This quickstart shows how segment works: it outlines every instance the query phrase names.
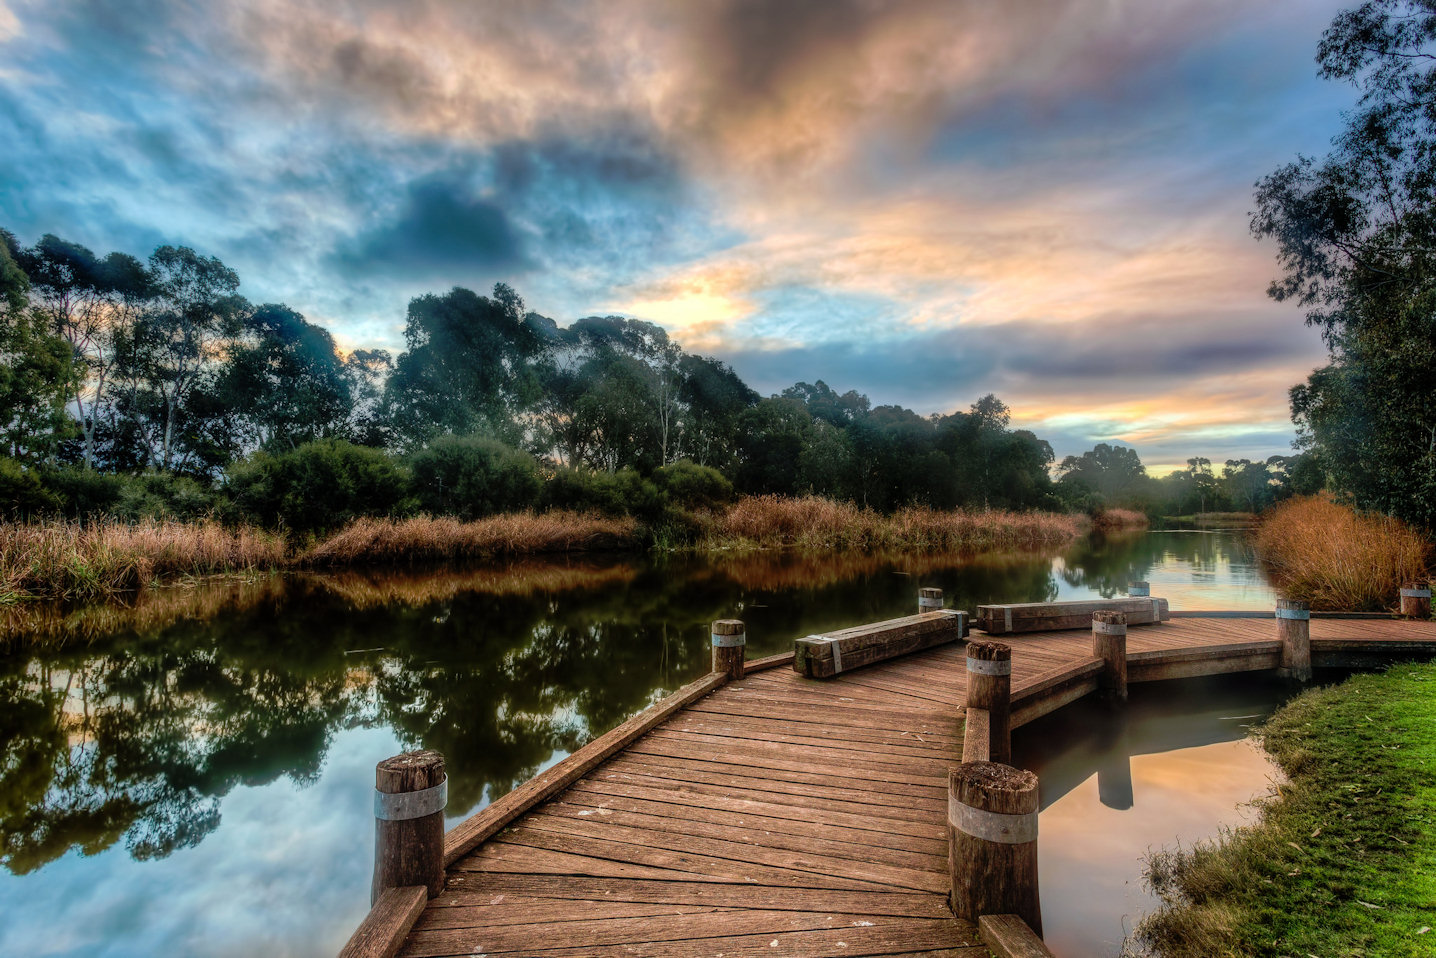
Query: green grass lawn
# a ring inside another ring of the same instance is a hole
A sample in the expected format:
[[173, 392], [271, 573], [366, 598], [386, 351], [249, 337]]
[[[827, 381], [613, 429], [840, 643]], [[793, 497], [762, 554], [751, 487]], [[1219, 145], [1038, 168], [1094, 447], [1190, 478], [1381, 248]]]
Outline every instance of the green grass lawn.
[[1436, 956], [1436, 664], [1404, 664], [1380, 674], [1356, 675], [1340, 685], [1308, 691], [1279, 711], [1262, 731], [1265, 745], [1290, 778], [1276, 796], [1264, 802], [1259, 822], [1190, 849], [1156, 853], [1150, 861], [1149, 880], [1166, 905], [1143, 922], [1138, 937], [1158, 957], [1256, 956], [1401, 958], [1405, 956]]

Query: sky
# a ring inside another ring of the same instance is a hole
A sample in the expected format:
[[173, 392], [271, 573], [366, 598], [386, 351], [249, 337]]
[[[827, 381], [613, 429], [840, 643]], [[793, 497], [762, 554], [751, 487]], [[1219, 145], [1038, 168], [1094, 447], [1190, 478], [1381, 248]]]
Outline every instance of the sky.
[[161, 243], [186, 244], [235, 268], [251, 301], [283, 302], [330, 329], [342, 346], [401, 350], [406, 303], [416, 294], [510, 283], [532, 308], [565, 324], [586, 315], [622, 314], [662, 324], [687, 350], [725, 359], [763, 395], [815, 379], [927, 414], [953, 412], [992, 392], [1062, 457], [1104, 441], [1133, 446], [1154, 473], [1201, 454], [1218, 462], [1290, 452], [1288, 389], [1324, 361], [1324, 349], [1296, 306], [1269, 301], [1275, 249], [1248, 234], [1254, 181], [1301, 154], [1324, 155], [1356, 92], [1316, 76], [1315, 45], [1341, 3], [1298, 0], [780, 0], [420, 0], [404, 3], [320, 0], [0, 0], [0, 225], [30, 243], [48, 231], [91, 247], [146, 255]]

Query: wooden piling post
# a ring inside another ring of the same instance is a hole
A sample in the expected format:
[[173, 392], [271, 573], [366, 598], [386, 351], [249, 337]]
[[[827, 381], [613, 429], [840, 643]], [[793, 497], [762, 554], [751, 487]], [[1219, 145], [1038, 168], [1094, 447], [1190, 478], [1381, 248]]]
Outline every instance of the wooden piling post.
[[1005, 763], [1011, 760], [1010, 700], [1011, 696], [1011, 647], [997, 642], [978, 641], [968, 643], [966, 648], [967, 684], [967, 708], [986, 710], [989, 716], [989, 759], [995, 763]]
[[1128, 593], [1129, 597], [1137, 598], [1140, 597], [1150, 597], [1150, 584], [1146, 581], [1134, 581], [1129, 583]]
[[1038, 882], [1037, 826], [1038, 820], [1038, 778], [1034, 773], [991, 762], [966, 762], [951, 771], [949, 782], [948, 827], [952, 909], [956, 917], [976, 922], [982, 914], [1017, 914], [1040, 936], [1041, 922]]
[[725, 673], [733, 680], [743, 679], [745, 672], [746, 633], [744, 624], [740, 619], [714, 620], [711, 629], [712, 657], [712, 671]]
[[376, 820], [375, 863], [371, 893], [371, 907], [387, 889], [414, 886], [425, 886], [431, 899], [444, 887], [444, 810], [447, 800], [447, 780], [443, 755], [432, 749], [400, 754], [377, 763], [374, 807]]
[[924, 587], [919, 589], [918, 606], [918, 614], [934, 612], [943, 609], [943, 591], [939, 588]]
[[1431, 601], [1432, 595], [1430, 583], [1411, 582], [1404, 585], [1400, 591], [1400, 614], [1405, 617], [1421, 619], [1427, 619], [1431, 617]]
[[1279, 671], [1285, 676], [1299, 682], [1308, 682], [1312, 676], [1310, 637], [1310, 615], [1308, 602], [1298, 600], [1278, 599], [1275, 613], [1278, 636], [1281, 642], [1281, 663]]
[[1126, 614], [1121, 611], [1104, 611], [1093, 612], [1092, 628], [1093, 644], [1093, 655], [1104, 660], [1104, 670], [1099, 676], [1099, 688], [1105, 701], [1113, 704], [1121, 704], [1127, 702], [1127, 627]]

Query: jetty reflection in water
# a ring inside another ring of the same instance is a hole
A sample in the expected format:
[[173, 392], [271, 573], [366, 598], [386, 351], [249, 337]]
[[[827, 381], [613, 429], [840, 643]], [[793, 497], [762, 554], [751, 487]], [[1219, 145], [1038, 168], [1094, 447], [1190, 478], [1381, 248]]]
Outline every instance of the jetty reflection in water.
[[1062, 555], [813, 557], [763, 553], [716, 560], [608, 557], [520, 562], [435, 573], [347, 573], [212, 581], [148, 592], [127, 602], [74, 607], [25, 605], [0, 610], [9, 643], [0, 664], [0, 897], [11, 904], [0, 927], [0, 954], [333, 954], [367, 908], [373, 829], [369, 797], [375, 761], [408, 748], [436, 748], [449, 758], [451, 819], [460, 819], [708, 668], [708, 622], [733, 615], [747, 620], [752, 657], [787, 650], [795, 636], [911, 613], [918, 585], [943, 587], [950, 606], [1120, 594], [1131, 579], [1149, 579], [1156, 594], [1231, 585], [1230, 607], [1270, 608], [1270, 596], [1237, 537], [1166, 533], [1087, 541]]
[[1138, 918], [1159, 904], [1140, 879], [1143, 861], [1152, 850], [1214, 838], [1222, 826], [1241, 824], [1252, 810], [1246, 805], [1280, 779], [1280, 771], [1247, 735], [1250, 727], [1263, 721], [1294, 693], [1291, 686], [1263, 672], [1133, 685], [1127, 707], [1114, 710], [1089, 697], [1015, 731], [1013, 764], [1035, 771], [1040, 778], [1039, 869], [1045, 939], [1055, 953], [1066, 956], [1116, 956]]

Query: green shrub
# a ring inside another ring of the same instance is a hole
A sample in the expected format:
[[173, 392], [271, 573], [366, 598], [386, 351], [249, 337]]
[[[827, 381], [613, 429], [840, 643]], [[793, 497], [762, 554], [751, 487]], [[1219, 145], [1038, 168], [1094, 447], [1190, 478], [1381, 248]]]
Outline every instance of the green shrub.
[[227, 487], [233, 518], [274, 528], [281, 526], [298, 533], [314, 533], [336, 529], [358, 516], [400, 516], [415, 509], [408, 472], [385, 452], [339, 440], [327, 439], [309, 443], [280, 454], [257, 453], [229, 468]]
[[672, 504], [685, 509], [712, 508], [732, 501], [734, 496], [734, 486], [722, 473], [715, 469], [695, 464], [685, 459], [654, 471], [653, 481], [661, 491], [665, 493]]
[[498, 513], [531, 509], [537, 505], [541, 486], [536, 462], [529, 455], [491, 438], [447, 436], [435, 440], [410, 458], [414, 490], [420, 509], [433, 515], [447, 515], [470, 520]]
[[664, 513], [665, 498], [661, 490], [652, 482], [645, 479], [632, 469], [625, 469], [614, 472], [600, 472], [582, 468], [573, 469], [565, 468], [557, 471], [544, 485], [542, 500], [545, 507], [583, 512], [597, 512], [612, 516], [630, 515], [646, 520]]
[[40, 478], [34, 470], [27, 469], [17, 462], [7, 458], [0, 458], [0, 515], [14, 519], [25, 519], [59, 511], [61, 506], [60, 498], [43, 486]]
[[159, 519], [172, 518], [188, 521], [199, 519], [214, 513], [220, 501], [212, 489], [190, 477], [158, 472], [147, 472], [136, 476], [122, 476], [117, 500], [111, 505], [109, 512], [118, 519], [131, 522], [149, 518]]
[[60, 500], [60, 509], [66, 516], [83, 519], [91, 516], [112, 515], [126, 485], [126, 477], [77, 466], [66, 466], [44, 470], [42, 474], [43, 484]]

